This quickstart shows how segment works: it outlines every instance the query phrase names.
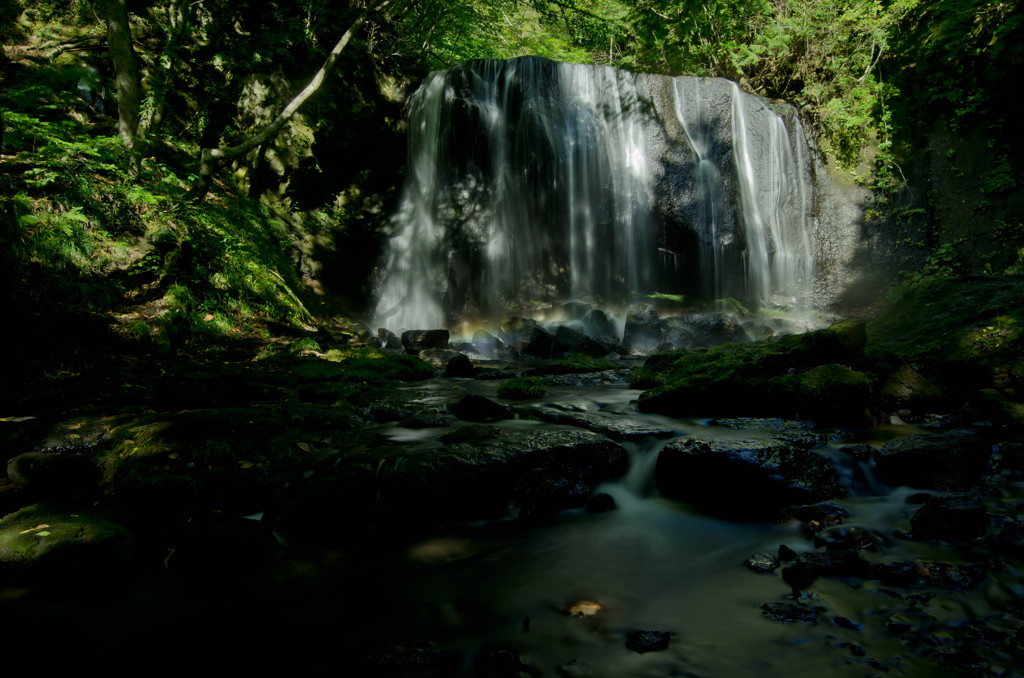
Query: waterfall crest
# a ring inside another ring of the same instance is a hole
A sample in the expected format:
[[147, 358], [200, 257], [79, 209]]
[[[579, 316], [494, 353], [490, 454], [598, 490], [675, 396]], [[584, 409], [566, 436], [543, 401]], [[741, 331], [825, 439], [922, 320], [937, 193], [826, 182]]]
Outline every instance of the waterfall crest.
[[806, 143], [795, 115], [786, 121], [761, 100], [720, 79], [669, 78], [528, 57], [507, 61], [477, 61], [430, 75], [413, 97], [410, 121], [408, 170], [400, 206], [395, 215], [375, 316], [377, 324], [397, 330], [448, 326], [461, 316], [501, 316], [535, 302], [580, 299], [603, 304], [625, 303], [633, 295], [660, 292], [718, 298], [731, 295], [760, 306], [782, 298], [790, 305], [808, 305], [815, 260]]

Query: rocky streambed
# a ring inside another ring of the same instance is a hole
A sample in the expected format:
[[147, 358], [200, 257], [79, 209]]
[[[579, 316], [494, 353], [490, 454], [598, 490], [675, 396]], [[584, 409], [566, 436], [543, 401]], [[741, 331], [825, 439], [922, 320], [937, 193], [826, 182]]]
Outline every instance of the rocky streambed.
[[[335, 669], [358, 676], [536, 676], [907, 675], [1020, 675], [1024, 622], [1022, 449], [1002, 431], [958, 417], [862, 428], [819, 428], [811, 422], [773, 418], [702, 419], [641, 412], [624, 368], [551, 378], [545, 397], [515, 402], [496, 397], [500, 380], [439, 377], [407, 385], [364, 408], [333, 413], [310, 396], [302, 409], [264, 402], [218, 403], [161, 417], [163, 427], [203, 428], [205, 440], [247, 421], [254, 453], [230, 460], [230, 473], [207, 454], [205, 473], [173, 475], [181, 451], [152, 450], [164, 477], [136, 472], [120, 485], [110, 469], [82, 465], [91, 448], [43, 451], [12, 458], [6, 497], [35, 501], [3, 518], [0, 550], [6, 562], [1, 602], [9, 647], [26, 648], [40, 638], [63, 649], [50, 663], [77, 665], [85, 655], [119, 667], [154, 660], [180, 668], [212, 660], [228, 668]], [[287, 470], [274, 458], [257, 456], [258, 439], [283, 426], [302, 435], [287, 442], [303, 462]], [[158, 424], [131, 422], [135, 447]], [[100, 494], [68, 491], [69, 478], [104, 489]], [[248, 472], [265, 474], [262, 482], [238, 480]], [[183, 476], [204, 487], [174, 486]], [[99, 423], [81, 421], [82, 436]]]

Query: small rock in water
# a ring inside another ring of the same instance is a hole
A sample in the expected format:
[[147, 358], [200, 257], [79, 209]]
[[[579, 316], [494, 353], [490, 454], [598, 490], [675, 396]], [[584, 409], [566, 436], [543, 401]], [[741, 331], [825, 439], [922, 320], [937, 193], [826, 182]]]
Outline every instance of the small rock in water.
[[483, 650], [478, 654], [475, 662], [473, 675], [477, 678], [519, 678], [521, 672], [530, 670], [528, 666], [522, 662], [518, 654], [515, 650], [500, 648], [488, 648]]
[[846, 617], [838, 616], [833, 619], [833, 623], [838, 626], [850, 630], [859, 631], [863, 629], [863, 625], [855, 622]]
[[798, 554], [794, 550], [789, 547], [785, 545], [780, 545], [778, 552], [779, 559], [786, 562], [792, 562], [798, 558]]
[[393, 355], [406, 353], [406, 349], [399, 338], [393, 333], [385, 328], [378, 328], [378, 341], [380, 345], [380, 350], [386, 354]]
[[887, 586], [909, 586], [914, 584], [922, 577], [925, 570], [917, 562], [899, 561], [885, 563], [879, 563], [872, 566], [873, 576]]
[[834, 577], [841, 577], [864, 578], [870, 575], [870, 567], [868, 562], [860, 558], [859, 553], [854, 550], [841, 550], [843, 551], [811, 552], [802, 554], [800, 561], [783, 569], [782, 573], [783, 579], [795, 589], [803, 589], [808, 587], [819, 577], [829, 576]]
[[413, 414], [400, 420], [399, 425], [406, 428], [419, 429], [427, 428], [446, 427], [451, 426], [457, 422], [456, 418], [450, 415], [434, 411], [421, 411]]
[[788, 514], [803, 523], [802, 530], [805, 537], [812, 538], [828, 528], [841, 524], [844, 517], [848, 516], [846, 509], [837, 505], [825, 503], [796, 507]]
[[571, 661], [556, 668], [555, 673], [560, 678], [580, 678], [593, 676], [597, 675], [593, 667], [586, 664], [577, 659]]
[[626, 645], [627, 649], [639, 653], [667, 650], [669, 644], [671, 633], [667, 632], [642, 630], [626, 633]]
[[418, 354], [427, 349], [444, 349], [448, 346], [450, 335], [448, 330], [440, 329], [434, 330], [408, 330], [402, 333], [401, 338], [401, 343], [409, 354], [414, 355]]
[[790, 603], [777, 602], [762, 604], [762, 615], [779, 623], [808, 623], [813, 624], [817, 622], [818, 613], [815, 609], [801, 606]]
[[857, 526], [840, 525], [826, 529], [815, 537], [814, 546], [819, 547], [825, 547], [827, 551], [851, 550], [876, 552], [890, 541], [884, 535], [876, 530]]
[[450, 406], [450, 411], [458, 418], [466, 421], [483, 422], [491, 422], [513, 418], [512, 411], [506, 406], [479, 395], [467, 395], [456, 403]]
[[434, 643], [424, 642], [409, 646], [403, 646], [392, 644], [369, 650], [366, 657], [366, 668], [384, 669], [390, 674], [397, 668], [405, 668], [412, 670], [428, 668], [432, 669], [453, 670], [457, 666], [458, 656], [453, 652], [439, 650]]
[[752, 555], [744, 561], [744, 565], [748, 568], [756, 572], [763, 574], [768, 574], [772, 573], [779, 567], [780, 563], [779, 559], [767, 552], [763, 552]]
[[908, 631], [912, 628], [912, 624], [895, 614], [891, 614], [885, 621], [885, 626], [888, 632], [894, 635], [900, 635]]
[[941, 562], [922, 562], [922, 566], [926, 568], [926, 576], [933, 582], [950, 589], [961, 589], [966, 590], [973, 589], [985, 579], [987, 573], [981, 566], [974, 564], [955, 565]]
[[472, 362], [466, 355], [460, 353], [447, 361], [443, 375], [446, 378], [473, 378], [474, 374]]
[[616, 506], [614, 499], [611, 495], [604, 493], [599, 493], [590, 497], [585, 507], [585, 511], [589, 514], [596, 514], [614, 510]]
[[936, 539], [946, 541], [968, 541], [981, 534], [987, 527], [989, 523], [984, 503], [977, 497], [934, 497], [930, 499], [913, 514], [910, 520], [914, 535], [919, 539]]
[[420, 359], [436, 368], [445, 368], [449, 361], [461, 355], [463, 355], [451, 349], [443, 348], [430, 348], [422, 351], [417, 354]]

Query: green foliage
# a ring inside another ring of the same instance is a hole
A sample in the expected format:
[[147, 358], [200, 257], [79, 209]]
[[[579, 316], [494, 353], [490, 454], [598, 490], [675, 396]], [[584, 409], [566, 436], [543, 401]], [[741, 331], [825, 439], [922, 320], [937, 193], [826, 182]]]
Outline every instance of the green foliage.
[[1004, 270], [1005, 274], [1024, 275], [1024, 222], [1009, 223], [1001, 220], [996, 223], [993, 232], [993, 241], [995, 245], [991, 264]]
[[524, 399], [537, 398], [543, 396], [547, 391], [547, 383], [543, 378], [537, 377], [520, 377], [507, 380], [499, 385], [496, 391], [498, 397], [509, 399]]
[[877, 187], [887, 194], [897, 183], [888, 101], [900, 95], [897, 88], [881, 78], [881, 65], [892, 46], [892, 37], [903, 20], [914, 12], [919, 0], [903, 0], [882, 4], [867, 0], [798, 0], [786, 3], [753, 0], [731, 3], [701, 3], [694, 0], [642, 0], [630, 16], [637, 40], [630, 65], [675, 74], [719, 76], [737, 80], [747, 89], [766, 96], [790, 100], [809, 115], [830, 152], [845, 169], [857, 166], [869, 141], [877, 141]]
[[982, 193], [989, 194], [996, 194], [1004, 192], [1014, 188], [1018, 185], [1011, 165], [1009, 159], [1005, 154], [997, 158], [994, 167], [990, 170], [981, 176], [982, 184], [980, 189]]
[[889, 298], [894, 299], [910, 290], [914, 290], [929, 284], [934, 279], [951, 277], [961, 272], [962, 268], [959, 254], [954, 244], [946, 242], [933, 249], [920, 269], [910, 273], [905, 273], [901, 282], [890, 289]]
[[429, 0], [415, 11], [400, 17], [378, 17], [371, 20], [381, 29], [381, 47], [372, 46], [381, 57], [391, 60], [397, 55], [425, 57], [428, 68], [442, 68], [481, 58], [510, 58], [527, 55], [541, 56], [560, 61], [583, 63], [612, 63], [618, 61], [626, 49], [626, 42], [630, 29], [627, 19], [629, 5], [619, 0], [460, 0], [454, 3]]
[[923, 0], [918, 11], [908, 14], [897, 33], [897, 49], [909, 65], [907, 79], [913, 84], [916, 102], [921, 111], [921, 122], [928, 126], [940, 113], [949, 115], [954, 129], [963, 124], [975, 124], [985, 117], [996, 103], [1013, 102], [1016, 92], [1005, 86], [1006, 79], [1019, 70], [1024, 57], [1024, 17], [1017, 2], [991, 2], [987, 0]]

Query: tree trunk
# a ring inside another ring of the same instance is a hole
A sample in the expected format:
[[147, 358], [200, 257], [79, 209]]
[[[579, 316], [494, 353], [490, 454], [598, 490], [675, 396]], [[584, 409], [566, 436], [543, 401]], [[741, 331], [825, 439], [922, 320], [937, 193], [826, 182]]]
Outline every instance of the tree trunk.
[[371, 13], [385, 8], [393, 0], [382, 0], [376, 4], [368, 7], [351, 25], [336, 44], [321, 67], [309, 83], [264, 130], [236, 146], [227, 148], [206, 148], [201, 150], [198, 177], [185, 199], [201, 201], [209, 191], [217, 166], [223, 162], [246, 154], [276, 136], [295, 112], [319, 89], [337, 61], [340, 54]]
[[126, 4], [126, 0], [102, 0], [100, 7], [106, 22], [108, 47], [115, 75], [115, 84], [118, 101], [119, 134], [133, 157], [137, 157], [139, 150], [138, 137], [141, 97], [136, 56], [133, 49]]

